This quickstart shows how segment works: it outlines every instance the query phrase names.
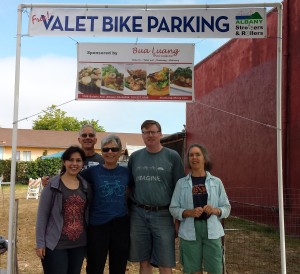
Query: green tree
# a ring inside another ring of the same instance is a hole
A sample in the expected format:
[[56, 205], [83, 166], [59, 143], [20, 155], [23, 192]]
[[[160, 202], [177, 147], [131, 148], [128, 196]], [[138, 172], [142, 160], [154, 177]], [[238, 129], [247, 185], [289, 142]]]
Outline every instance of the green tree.
[[103, 126], [98, 125], [98, 120], [93, 120], [95, 119], [90, 120], [82, 119], [84, 120], [80, 121], [80, 128], [83, 125], [88, 124], [92, 125], [97, 132], [105, 132], [105, 130]]
[[84, 119], [80, 122], [76, 117], [67, 116], [65, 111], [63, 111], [55, 106], [57, 105], [52, 105], [45, 110], [42, 115], [38, 115], [37, 119], [33, 121], [33, 125], [32, 129], [36, 130], [40, 130], [73, 131], [78, 131], [82, 125], [87, 124], [92, 124], [97, 132], [106, 131], [102, 126], [98, 125], [98, 120], [88, 120]]

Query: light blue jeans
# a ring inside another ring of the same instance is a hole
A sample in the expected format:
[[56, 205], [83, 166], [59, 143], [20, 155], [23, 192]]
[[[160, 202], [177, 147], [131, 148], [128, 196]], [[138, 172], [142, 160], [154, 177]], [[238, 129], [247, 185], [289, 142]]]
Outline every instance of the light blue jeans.
[[165, 209], [157, 211], [150, 211], [133, 205], [130, 214], [131, 218], [130, 229], [130, 252], [129, 261], [136, 262], [148, 261], [157, 265], [160, 267], [175, 267], [176, 263], [175, 258], [175, 230], [173, 218], [168, 209]]

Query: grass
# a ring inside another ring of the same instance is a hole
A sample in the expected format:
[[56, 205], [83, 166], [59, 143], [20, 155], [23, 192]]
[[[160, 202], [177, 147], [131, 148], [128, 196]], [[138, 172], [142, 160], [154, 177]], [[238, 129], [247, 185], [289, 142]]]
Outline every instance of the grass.
[[[245, 273], [249, 274], [254, 273], [256, 274], [281, 273], [281, 262], [280, 239], [280, 234], [277, 230], [269, 226], [234, 217], [230, 217], [225, 221], [226, 233], [225, 237], [226, 261], [227, 269], [228, 273]], [[289, 236], [287, 235], [285, 239], [286, 251], [287, 273], [300, 273], [300, 263], [298, 259], [300, 252], [300, 236]]]

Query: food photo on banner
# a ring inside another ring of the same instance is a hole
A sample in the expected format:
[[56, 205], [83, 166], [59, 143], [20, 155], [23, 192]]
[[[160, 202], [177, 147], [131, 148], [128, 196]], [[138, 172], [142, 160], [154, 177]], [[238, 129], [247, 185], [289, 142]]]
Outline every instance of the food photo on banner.
[[135, 100], [158, 101], [193, 101], [194, 95], [194, 44], [150, 44], [145, 43], [137, 44], [126, 43], [118, 44], [86, 43], [78, 43], [78, 66], [76, 92], [76, 99], [81, 100]]

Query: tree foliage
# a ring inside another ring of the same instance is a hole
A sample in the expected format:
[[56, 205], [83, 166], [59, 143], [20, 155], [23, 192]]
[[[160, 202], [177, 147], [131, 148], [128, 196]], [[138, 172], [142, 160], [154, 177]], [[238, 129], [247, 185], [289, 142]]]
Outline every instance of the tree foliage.
[[90, 120], [84, 119], [80, 121], [76, 117], [67, 116], [66, 112], [59, 109], [56, 105], [52, 105], [45, 110], [42, 115], [38, 115], [37, 119], [33, 121], [33, 125], [32, 129], [37, 130], [45, 130], [68, 131], [78, 131], [81, 127], [81, 126], [85, 124], [89, 124], [93, 125], [97, 132], [104, 132], [105, 130], [102, 126], [98, 124], [98, 120], [93, 120], [95, 119]]

